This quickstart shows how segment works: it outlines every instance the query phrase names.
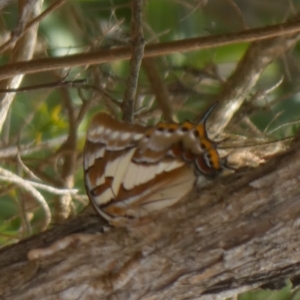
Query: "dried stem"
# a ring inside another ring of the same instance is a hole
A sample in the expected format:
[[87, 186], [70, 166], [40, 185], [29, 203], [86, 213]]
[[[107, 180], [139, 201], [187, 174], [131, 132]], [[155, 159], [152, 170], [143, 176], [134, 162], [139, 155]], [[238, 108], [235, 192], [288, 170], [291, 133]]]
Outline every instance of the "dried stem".
[[[30, 28], [24, 35], [23, 37], [19, 39], [14, 48], [13, 53], [11, 57], [11, 63], [19, 61], [23, 61], [30, 60], [33, 55], [36, 43], [37, 33], [38, 27], [38, 23]], [[31, 2], [26, 2], [22, 10], [22, 14], [19, 21], [21, 25], [30, 21], [38, 15], [39, 15], [42, 7], [43, 0]], [[2, 130], [3, 124], [5, 120], [10, 107], [14, 99], [14, 93], [4, 95], [1, 99], [0, 106], [0, 133]], [[14, 89], [18, 88], [24, 76], [21, 71], [14, 74], [14, 77], [7, 81], [1, 82], [0, 88]]]
[[23, 188], [31, 194], [41, 206], [44, 211], [45, 215], [45, 217], [43, 220], [43, 224], [41, 230], [43, 230], [47, 229], [48, 225], [50, 224], [51, 218], [51, 214], [50, 209], [46, 201], [40, 192], [39, 193], [33, 185], [37, 185], [41, 186], [40, 184], [36, 183], [32, 184], [32, 182], [25, 180], [9, 171], [2, 168], [0, 168], [0, 180], [5, 181], [12, 183], [14, 183]]
[[132, 0], [132, 37], [132, 54], [131, 56], [129, 73], [127, 81], [122, 105], [123, 115], [123, 119], [128, 122], [132, 122], [134, 113], [134, 105], [136, 94], [137, 87], [140, 68], [143, 57], [145, 41], [143, 36], [142, 13], [142, 6], [143, 0]]
[[[63, 187], [69, 189], [73, 187], [74, 183], [74, 176], [76, 164], [77, 152], [76, 154], [77, 134], [77, 125], [74, 107], [73, 108], [72, 100], [67, 89], [61, 89], [63, 103], [68, 115], [69, 130], [68, 137], [66, 141], [57, 152], [57, 154], [61, 154], [63, 158], [63, 162], [61, 174], [61, 178], [63, 183]], [[56, 199], [56, 203], [55, 208], [56, 212], [55, 217], [56, 221], [60, 221], [67, 218], [70, 214], [71, 200], [72, 202], [71, 194], [64, 194]]]
[[153, 90], [156, 96], [156, 100], [160, 109], [161, 109], [165, 120], [169, 121], [173, 121], [173, 117], [171, 105], [169, 99], [169, 94], [167, 89], [156, 67], [156, 63], [155, 60], [151, 58], [148, 58], [143, 60], [143, 67], [148, 77], [148, 79]]

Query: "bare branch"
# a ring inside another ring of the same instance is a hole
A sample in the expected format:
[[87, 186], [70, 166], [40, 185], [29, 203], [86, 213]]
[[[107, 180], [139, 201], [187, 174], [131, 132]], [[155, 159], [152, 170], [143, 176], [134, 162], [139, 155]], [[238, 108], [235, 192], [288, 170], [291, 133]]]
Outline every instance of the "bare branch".
[[123, 115], [123, 119], [128, 122], [132, 122], [134, 113], [134, 104], [136, 95], [136, 91], [137, 87], [140, 68], [143, 57], [145, 41], [143, 36], [142, 13], [142, 6], [143, 0], [132, 0], [132, 53], [130, 63], [130, 68], [125, 90], [124, 97], [122, 105]]
[[[68, 137], [66, 141], [60, 148], [56, 153], [63, 156], [63, 163], [61, 173], [61, 178], [63, 183], [63, 187], [69, 189], [73, 187], [74, 183], [74, 175], [76, 164], [77, 152], [76, 154], [77, 132], [77, 125], [74, 107], [73, 106], [72, 100], [67, 89], [61, 89], [63, 103], [68, 115], [69, 130]], [[71, 210], [71, 205], [72, 201], [71, 194], [65, 194], [55, 199], [55, 206], [55, 217], [56, 221], [60, 221], [67, 218], [70, 214]]]
[[148, 58], [143, 60], [143, 66], [147, 75], [152, 88], [156, 96], [156, 98], [158, 105], [161, 109], [165, 120], [169, 121], [173, 121], [173, 117], [172, 110], [169, 99], [169, 95], [168, 91], [166, 87], [163, 83], [163, 81], [160, 77], [160, 75], [155, 65], [155, 60], [150, 58]]
[[27, 86], [18, 88], [6, 89], [0, 89], [0, 93], [10, 93], [21, 92], [25, 92], [42, 89], [49, 89], [68, 88], [77, 88], [84, 87], [87, 81], [86, 79], [80, 79], [78, 80], [69, 81], [61, 80], [55, 82], [42, 84], [38, 85]]
[[41, 188], [41, 184], [36, 183], [32, 184], [32, 182], [25, 180], [9, 171], [2, 168], [0, 168], [0, 180], [10, 182], [12, 182], [23, 188], [31, 194], [37, 201], [41, 206], [44, 211], [45, 215], [43, 222], [42, 230], [46, 229], [50, 223], [51, 219], [51, 212], [47, 203], [42, 194], [37, 191], [34, 187], [34, 185], [39, 185]]
[[[0, 54], [4, 52], [14, 43], [20, 38], [31, 28], [35, 25], [39, 25], [40, 21], [50, 13], [55, 10], [59, 8], [60, 6], [66, 2], [66, 0], [58, 0], [51, 5], [42, 13], [40, 15], [36, 17], [25, 25], [24, 28], [17, 28], [17, 30], [12, 34], [11, 38], [0, 47]], [[20, 24], [23, 25], [25, 24]]]
[[[187, 52], [211, 48], [220, 47], [225, 45], [262, 40], [289, 34], [300, 32], [300, 26], [298, 22], [285, 23], [277, 25], [267, 26], [263, 28], [250, 29], [241, 32], [201, 37], [156, 44], [150, 44], [145, 46], [144, 57], [152, 57], [161, 56], [178, 52]], [[28, 74], [50, 70], [54, 70], [79, 66], [100, 64], [123, 59], [129, 59], [132, 53], [131, 48], [129, 47], [118, 47], [120, 48], [107, 49], [103, 49], [89, 53], [76, 54], [62, 57], [36, 59], [29, 62], [25, 62], [11, 63], [0, 67], [0, 80], [2, 79], [9, 78], [19, 73]]]
[[218, 110], [209, 121], [209, 131], [215, 136], [220, 134], [224, 129], [232, 118], [234, 114], [240, 107], [245, 100], [247, 96], [255, 85], [260, 75], [267, 65], [294, 46], [300, 38], [299, 34], [291, 35], [284, 37], [280, 37], [269, 40], [255, 42], [251, 44], [243, 58], [239, 63], [235, 71], [227, 81], [224, 86], [219, 96], [220, 105], [218, 106]]
[[35, 145], [32, 143], [24, 144], [26, 145], [13, 146], [1, 149], [0, 150], [0, 158], [5, 158], [14, 157], [19, 154], [23, 156], [35, 153], [42, 150], [43, 149], [47, 149], [51, 148], [56, 147], [61, 144], [67, 140], [67, 135], [63, 135], [58, 137], [57, 137], [40, 143], [39, 145]]
[[[31, 59], [33, 55], [36, 43], [38, 24], [34, 24], [26, 33], [16, 44], [13, 51], [10, 62], [25, 61]], [[42, 7], [43, 0], [39, 0], [34, 2], [26, 2], [25, 7], [22, 11], [21, 20], [26, 23], [30, 21], [38, 15], [39, 15]], [[13, 101], [15, 94], [11, 93], [12, 94], [7, 94], [1, 99], [0, 104], [0, 133], [2, 130], [3, 124], [6, 118], [9, 109]], [[16, 73], [14, 78], [7, 81], [2, 82], [0, 88], [17, 89], [23, 78], [24, 74], [20, 73]], [[27, 9], [25, 8], [27, 4]]]
[[49, 186], [45, 184], [42, 184], [37, 182], [26, 180], [22, 180], [25, 182], [31, 185], [32, 186], [42, 190], [46, 191], [55, 195], [77, 194], [78, 193], [78, 189], [61, 189]]

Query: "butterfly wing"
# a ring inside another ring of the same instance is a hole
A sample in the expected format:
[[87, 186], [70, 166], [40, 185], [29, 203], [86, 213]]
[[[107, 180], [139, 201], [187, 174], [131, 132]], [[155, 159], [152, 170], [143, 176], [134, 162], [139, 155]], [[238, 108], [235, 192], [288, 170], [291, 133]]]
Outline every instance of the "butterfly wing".
[[165, 139], [152, 133], [150, 128], [124, 123], [114, 119], [105, 113], [99, 113], [93, 118], [88, 131], [84, 153], [85, 184], [88, 195], [96, 210], [105, 218], [109, 220], [115, 216], [139, 217], [153, 210], [172, 205], [185, 195], [193, 187], [196, 178], [192, 167], [185, 164], [181, 158], [166, 157], [168, 150], [178, 139]]
[[105, 205], [115, 199], [123, 180], [127, 167], [131, 160], [137, 144], [140, 139], [144, 134], [146, 128], [142, 126], [134, 125], [120, 122], [114, 119], [106, 113], [98, 113], [93, 118], [89, 127], [85, 145], [83, 162], [85, 175], [85, 184], [87, 193], [96, 210], [106, 219], [111, 218], [101, 210], [101, 206]]
[[205, 123], [207, 116], [198, 124], [187, 122], [182, 124], [168, 123], [160, 123], [152, 128], [126, 123], [116, 120], [104, 113], [99, 113], [94, 116], [88, 131], [84, 154], [85, 185], [89, 197], [98, 213], [108, 220], [116, 216], [139, 217], [144, 215], [151, 211], [160, 209], [174, 204], [189, 192], [193, 187], [199, 174], [209, 176], [218, 173], [221, 169], [220, 159], [214, 143], [207, 137]]

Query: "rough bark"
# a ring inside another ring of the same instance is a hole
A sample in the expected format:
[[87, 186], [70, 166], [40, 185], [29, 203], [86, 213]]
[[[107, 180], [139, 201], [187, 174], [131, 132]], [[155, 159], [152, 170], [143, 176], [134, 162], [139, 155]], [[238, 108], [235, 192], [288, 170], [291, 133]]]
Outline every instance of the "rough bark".
[[[299, 183], [300, 165], [299, 141], [287, 153], [273, 159], [266, 165], [251, 171], [235, 174], [212, 182], [210, 187], [194, 192], [175, 206], [141, 220], [132, 220], [127, 227], [112, 228], [103, 232], [103, 222], [97, 217], [89, 215], [81, 216], [21, 243], [2, 249], [0, 257], [0, 294], [2, 299], [142, 299], [218, 299], [297, 275], [299, 271], [300, 259], [299, 217], [300, 213], [300, 187]], [[55, 240], [71, 233], [100, 231], [88, 243], [74, 244], [45, 258], [31, 261], [26, 260], [26, 252], [30, 249], [47, 245]]]

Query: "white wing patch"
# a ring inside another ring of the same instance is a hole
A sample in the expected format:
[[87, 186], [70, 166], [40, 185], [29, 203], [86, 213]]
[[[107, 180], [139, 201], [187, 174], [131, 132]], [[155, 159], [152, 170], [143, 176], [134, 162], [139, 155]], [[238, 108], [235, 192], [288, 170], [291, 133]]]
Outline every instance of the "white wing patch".
[[148, 211], [159, 210], [167, 206], [170, 206], [176, 203], [176, 202], [187, 194], [187, 191], [189, 191], [193, 188], [195, 180], [195, 176], [194, 176], [193, 172], [188, 173], [181, 177], [173, 181], [172, 184], [167, 184], [163, 186], [155, 193], [151, 193], [149, 197], [141, 204], [141, 210], [145, 210]]
[[120, 132], [116, 131], [114, 132], [110, 135], [110, 139], [115, 140], [117, 140], [120, 134]]
[[125, 141], [129, 139], [132, 133], [128, 132], [124, 132], [120, 135], [120, 139], [123, 141]]
[[105, 148], [103, 147], [102, 147], [96, 151], [95, 154], [95, 159], [102, 158], [103, 157], [105, 152]]
[[147, 182], [155, 178], [155, 177], [163, 172], [167, 172], [180, 167], [185, 164], [181, 161], [177, 160], [175, 161], [162, 161], [157, 164], [140, 164], [133, 162], [130, 163], [126, 172], [126, 177], [124, 178], [123, 185], [126, 190], [129, 190], [137, 186]]
[[183, 161], [177, 160], [173, 160], [172, 162], [168, 162], [170, 163], [166, 166], [165, 171], [170, 171], [180, 167], [184, 165]]
[[95, 185], [98, 186], [99, 186], [105, 183], [105, 176], [103, 175], [101, 176], [99, 176], [97, 177]]
[[95, 161], [95, 157], [94, 153], [87, 153], [86, 155], [85, 153], [84, 160], [84, 166], [85, 170], [86, 170], [91, 167], [94, 163]]
[[104, 127], [103, 126], [99, 126], [95, 128], [89, 130], [88, 135], [91, 138], [97, 135], [101, 135], [103, 133], [104, 129]]
[[93, 199], [98, 205], [106, 204], [106, 203], [110, 201], [110, 200], [115, 198], [115, 196], [111, 188], [107, 188], [109, 189], [106, 189], [103, 193], [98, 196], [94, 196]]
[[84, 157], [84, 168], [87, 169], [94, 165], [96, 159], [101, 158], [103, 157], [105, 152], [105, 148], [103, 147], [98, 147], [100, 148], [96, 151], [86, 151], [88, 152]]
[[134, 141], [138, 141], [145, 135], [140, 133], [135, 133], [133, 136], [133, 139]]
[[[145, 184], [156, 178], [156, 176], [161, 175], [164, 171], [166, 177], [169, 176], [169, 172], [173, 170], [177, 169], [183, 166], [185, 164], [179, 160], [169, 161], [163, 161], [157, 164], [137, 164], [133, 162], [130, 163], [126, 172], [126, 177], [124, 178], [123, 185], [124, 188], [129, 191], [140, 185]], [[165, 189], [164, 183], [159, 187], [162, 191], [162, 193], [158, 195], [155, 191], [158, 187], [156, 184], [152, 187], [147, 187], [147, 190], [140, 194], [136, 197], [134, 196], [123, 200], [125, 201], [118, 202], [117, 206], [121, 206], [125, 204], [130, 205], [130, 203], [134, 203], [137, 199], [145, 197], [150, 203], [155, 197], [166, 198], [170, 198], [169, 195], [170, 193], [178, 200], [182, 193], [185, 194], [187, 190], [184, 188], [189, 188], [193, 186], [195, 181], [195, 176], [193, 171], [185, 172], [184, 177], [179, 179], [175, 178], [175, 183], [171, 182], [171, 186], [169, 181], [166, 185], [171, 188]], [[151, 194], [154, 192], [155, 194], [152, 198]], [[179, 180], [179, 186], [176, 186], [178, 182]], [[166, 206], [166, 203], [161, 205]], [[175, 190], [175, 193], [171, 192]]]
[[103, 134], [103, 136], [106, 136], [105, 140], [107, 140], [111, 133], [112, 132], [110, 128], [106, 128]]
[[124, 177], [123, 184], [124, 188], [128, 190], [134, 188], [132, 187], [136, 185], [136, 179], [139, 167], [140, 166], [135, 163], [131, 162], [128, 167], [126, 171], [126, 176]]
[[162, 161], [158, 164], [158, 168], [156, 174], [160, 174], [161, 173], [165, 170], [166, 170], [166, 169], [169, 164], [169, 162], [163, 161]]
[[118, 194], [120, 187], [124, 179], [125, 174], [127, 171], [128, 166], [130, 163], [133, 155], [135, 151], [134, 147], [133, 149], [131, 149], [122, 156], [120, 156], [120, 160], [118, 166], [118, 168], [114, 176], [112, 187], [113, 190], [115, 194]]
[[92, 186], [89, 176], [85, 176], [85, 183], [89, 191], [92, 189]]
[[[164, 208], [172, 205], [182, 198], [193, 188], [196, 178], [192, 168], [187, 167], [180, 170], [182, 171], [173, 178], [173, 176], [171, 180], [170, 178], [160, 181], [155, 185], [150, 186], [141, 193], [132, 195], [122, 201], [117, 201], [114, 205], [125, 210], [127, 216], [136, 217], [141, 217], [147, 214], [152, 211], [156, 210], [160, 210]], [[166, 177], [168, 174], [166, 171]]]
[[108, 161], [106, 165], [104, 173], [105, 175], [105, 177], [114, 177], [118, 169], [119, 164], [121, 157], [117, 157], [117, 158], [111, 161]]
[[138, 175], [136, 179], [136, 185], [142, 184], [147, 182], [153, 179], [157, 174], [158, 165], [154, 164], [155, 165], [150, 165], [146, 166], [140, 165]]

